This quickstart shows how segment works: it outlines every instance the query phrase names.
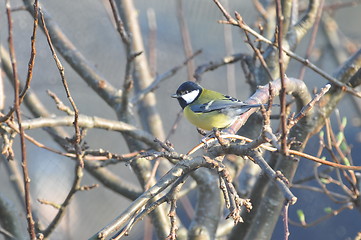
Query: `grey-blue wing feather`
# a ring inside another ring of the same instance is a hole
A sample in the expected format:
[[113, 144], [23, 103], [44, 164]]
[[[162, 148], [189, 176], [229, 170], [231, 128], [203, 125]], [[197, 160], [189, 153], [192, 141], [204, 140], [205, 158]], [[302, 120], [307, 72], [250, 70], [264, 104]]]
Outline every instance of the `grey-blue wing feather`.
[[253, 105], [247, 105], [240, 101], [231, 101], [227, 100], [218, 100], [210, 101], [206, 103], [202, 104], [197, 104], [193, 105], [190, 107], [193, 112], [200, 113], [206, 113], [214, 111], [217, 111], [226, 113], [230, 112], [234, 112], [235, 116], [241, 114], [251, 108], [257, 107], [261, 107], [260, 106], [259, 104]]

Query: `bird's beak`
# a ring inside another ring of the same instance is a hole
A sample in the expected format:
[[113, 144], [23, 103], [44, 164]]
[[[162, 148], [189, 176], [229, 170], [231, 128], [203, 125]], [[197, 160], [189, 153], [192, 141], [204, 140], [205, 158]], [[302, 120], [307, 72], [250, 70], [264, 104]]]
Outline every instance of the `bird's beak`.
[[171, 97], [174, 98], [178, 98], [180, 96], [176, 94], [172, 94]]

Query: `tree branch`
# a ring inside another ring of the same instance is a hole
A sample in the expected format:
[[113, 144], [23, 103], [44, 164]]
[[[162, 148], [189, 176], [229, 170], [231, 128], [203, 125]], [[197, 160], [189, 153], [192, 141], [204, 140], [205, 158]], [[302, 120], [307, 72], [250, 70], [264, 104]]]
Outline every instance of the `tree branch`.
[[[120, 96], [120, 92], [116, 89], [93, 68], [93, 64], [89, 63], [87, 59], [80, 53], [69, 39], [68, 39], [59, 26], [51, 17], [43, 6], [39, 6], [42, 10], [47, 27], [49, 31], [49, 34], [52, 39], [55, 48], [70, 65], [102, 99], [109, 105], [114, 108], [117, 104], [117, 100]], [[23, 2], [29, 12], [33, 15], [32, 0], [23, 0]]]

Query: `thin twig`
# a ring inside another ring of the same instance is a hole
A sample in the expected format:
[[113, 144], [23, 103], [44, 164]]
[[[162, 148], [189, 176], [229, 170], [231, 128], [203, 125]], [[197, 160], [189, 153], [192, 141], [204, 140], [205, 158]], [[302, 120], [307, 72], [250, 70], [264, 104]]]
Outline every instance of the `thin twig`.
[[[99, 74], [94, 67], [95, 64], [89, 62], [88, 60], [74, 45], [51, 16], [50, 14], [46, 12], [45, 8], [39, 4], [41, 7], [44, 18], [47, 24], [48, 31], [52, 38], [53, 45], [62, 56], [67, 62], [94, 91], [98, 95], [111, 107], [116, 107], [119, 102], [119, 96], [121, 95], [121, 91], [113, 87], [112, 84]], [[29, 12], [33, 15], [33, 9], [31, 5], [33, 1], [29, 0], [23, 0], [23, 2]]]
[[[292, 156], [293, 155], [305, 158], [315, 162], [333, 167], [346, 170], [350, 170], [361, 171], [361, 166], [349, 166], [336, 163], [325, 160], [305, 153], [290, 149], [289, 152]], [[213, 143], [218, 140], [215, 138], [210, 138], [199, 144], [190, 150], [186, 155], [190, 155], [192, 154], [206, 145], [209, 145]], [[224, 138], [227, 138], [240, 140], [248, 142], [253, 142], [253, 140], [242, 136], [229, 134], [225, 134], [221, 136]], [[264, 144], [260, 144], [262, 145], [256, 146], [263, 148], [268, 151], [275, 152], [279, 151], [277, 150], [279, 149]], [[228, 151], [228, 153], [232, 153], [233, 150], [232, 151]], [[240, 153], [233, 152], [234, 154], [238, 154]], [[249, 149], [247, 145], [246, 147], [248, 149]]]
[[[36, 40], [36, 36], [38, 24], [38, 0], [35, 0], [33, 6], [34, 10], [33, 19], [34, 17], [33, 27], [33, 31], [31, 39], [31, 47], [30, 60], [29, 58], [27, 77], [25, 85], [21, 92], [19, 96], [19, 104], [21, 105], [27, 92], [30, 87], [30, 85], [32, 78], [36, 54], [36, 44], [35, 46]], [[0, 122], [4, 122], [5, 121], [12, 115], [16, 108], [12, 107], [6, 116], [0, 118]], [[19, 86], [19, 90], [20, 92], [20, 88]]]
[[245, 35], [247, 39], [247, 42], [251, 47], [255, 54], [259, 60], [262, 66], [265, 70], [268, 76], [272, 81], [273, 79], [273, 78], [271, 73], [263, 56], [260, 51], [260, 49], [256, 48], [252, 42], [250, 38], [249, 33], [246, 31], [244, 31]]
[[123, 21], [120, 16], [118, 9], [114, 0], [109, 0], [111, 8], [116, 25], [117, 30], [122, 40], [125, 49], [127, 62], [126, 62], [124, 78], [123, 85], [122, 98], [122, 102], [120, 114], [125, 120], [129, 115], [129, 94], [133, 86], [132, 71], [134, 66], [134, 62], [135, 58], [141, 54], [141, 52], [136, 53], [132, 53], [131, 50], [132, 39], [125, 29]]
[[[302, 189], [311, 191], [319, 193], [324, 193], [324, 191], [322, 188], [311, 186], [300, 184], [292, 184], [291, 187], [292, 188]], [[349, 202], [350, 198], [351, 197], [341, 194], [332, 191], [328, 191], [330, 192], [328, 193], [334, 197], [341, 199], [337, 201], [341, 202]], [[310, 176], [310, 180], [312, 177], [312, 180], [315, 178], [313, 174], [311, 178]], [[298, 180], [297, 182], [299, 182]]]
[[74, 196], [76, 192], [80, 189], [80, 184], [83, 174], [83, 170], [84, 164], [81, 147], [80, 146], [81, 138], [81, 134], [78, 122], [79, 120], [79, 112], [75, 103], [71, 95], [68, 84], [65, 77], [64, 69], [60, 61], [57, 56], [50, 37], [44, 18], [44, 16], [40, 10], [41, 19], [46, 37], [51, 51], [57, 67], [59, 71], [64, 88], [68, 99], [74, 111], [74, 119], [73, 123], [75, 130], [75, 135], [73, 141], [77, 162], [75, 169], [75, 175], [72, 186], [66, 198], [62, 204], [61, 207], [52, 221], [44, 231], [42, 231], [44, 237], [48, 237], [55, 229], [64, 215], [68, 205], [69, 205], [71, 200]]
[[[330, 200], [331, 200], [336, 203], [341, 203], [342, 201], [337, 200], [329, 190], [327, 189], [326, 184], [325, 184], [322, 182], [320, 177], [318, 173], [318, 167], [320, 166], [319, 164], [315, 164], [313, 169], [314, 173], [314, 175], [315, 179], [320, 186], [323, 191], [324, 194], [330, 198]], [[324, 179], [323, 177], [322, 179]]]
[[[132, 35], [131, 55], [142, 53], [134, 59], [133, 65], [132, 78], [134, 85], [134, 93], [136, 94], [143, 89], [147, 87], [151, 84], [152, 76], [144, 49], [145, 49], [139, 21], [137, 11], [133, 1], [125, 0], [127, 1], [117, 1], [115, 2], [124, 23], [125, 29]], [[163, 124], [157, 109], [156, 106], [156, 99], [154, 94], [152, 93], [146, 95], [138, 105], [138, 113], [141, 125], [142, 125], [143, 129], [151, 133], [160, 139], [165, 139]], [[159, 233], [164, 237], [164, 227], [166, 223], [162, 222]], [[122, 119], [121, 112], [117, 111], [118, 118]], [[142, 175], [142, 182], [145, 178]], [[157, 210], [156, 215], [160, 216]], [[133, 151], [138, 149], [130, 149]]]
[[[123, 42], [126, 47], [130, 47], [131, 41], [131, 39], [129, 35], [126, 31], [122, 20], [120, 17], [118, 10], [114, 1], [115, 0], [109, 0], [110, 5], [113, 13], [113, 17], [114, 17], [117, 30]], [[129, 49], [128, 51], [130, 51]]]
[[301, 111], [296, 114], [293, 118], [289, 119], [288, 126], [286, 127], [291, 128], [300, 120], [300, 119], [307, 115], [307, 114], [321, 98], [323, 96], [328, 92], [331, 86], [331, 84], [327, 84], [322, 88], [321, 88], [320, 92], [317, 94], [315, 96], [310, 102], [301, 109]]
[[[91, 175], [97, 179], [106, 187], [119, 194], [124, 196], [129, 199], [136, 199], [141, 194], [141, 190], [136, 188], [125, 179], [123, 179], [106, 168], [97, 168], [97, 163], [88, 161], [85, 164], [86, 169]], [[138, 139], [148, 139], [147, 142], [157, 148], [153, 141], [154, 137], [144, 131], [140, 130], [137, 128], [119, 121], [111, 121], [107, 120], [98, 122], [97, 117], [87, 117], [84, 123], [88, 126], [80, 126], [82, 127], [89, 128], [98, 127], [112, 131], [113, 127], [117, 126], [116, 128], [121, 127], [117, 130], [123, 129], [127, 135], [132, 137], [132, 133], [129, 135], [129, 131], [134, 133], [144, 135]], [[28, 121], [39, 120], [41, 126], [42, 117], [49, 117], [51, 115], [42, 104], [36, 94], [30, 90], [27, 93], [24, 102], [31, 112], [36, 118]], [[68, 141], [64, 140], [68, 138], [68, 135], [65, 131], [63, 127], [47, 127], [43, 128], [60, 147], [68, 152]], [[9, 80], [13, 81], [10, 58], [4, 49], [0, 46], [2, 54], [2, 63]], [[70, 117], [65, 120], [65, 125], [60, 126], [73, 126], [74, 117]], [[54, 121], [51, 123], [56, 125], [60, 122]], [[28, 129], [25, 125], [23, 129]], [[75, 155], [71, 157], [75, 159]]]
[[[228, 95], [233, 96], [231, 97], [237, 98], [236, 82], [235, 69], [236, 69], [235, 65], [226, 65], [226, 69], [227, 73], [226, 75], [227, 81], [227, 91]], [[234, 47], [233, 40], [233, 36], [232, 32], [233, 30], [231, 26], [224, 26], [223, 30], [224, 40], [224, 44], [225, 50], [227, 55], [231, 55], [235, 52]], [[224, 3], [227, 7], [229, 5], [229, 1], [225, 0]]]
[[28, 170], [26, 149], [25, 136], [24, 130], [22, 124], [22, 120], [20, 108], [20, 98], [19, 94], [20, 90], [20, 83], [18, 77], [18, 73], [17, 69], [15, 52], [13, 38], [13, 29], [11, 12], [10, 5], [10, 1], [6, 0], [6, 11], [8, 23], [8, 29], [9, 35], [8, 39], [10, 55], [12, 65], [14, 85], [14, 107], [18, 123], [19, 131], [20, 133], [21, 151], [22, 164], [24, 184], [25, 199], [26, 213], [26, 217], [28, 226], [28, 230], [29, 236], [31, 240], [36, 240], [35, 227], [32, 212], [31, 200], [30, 191], [30, 178]]
[[226, 206], [230, 212], [226, 218], [232, 217], [234, 224], [236, 224], [243, 221], [241, 214], [241, 209], [243, 205], [248, 212], [252, 209], [252, 205], [249, 199], [244, 199], [240, 198], [232, 182], [232, 179], [228, 170], [221, 161], [214, 160], [206, 156], [203, 156], [208, 164], [210, 164], [210, 167], [216, 169], [218, 173], [221, 185], [222, 192], [225, 197]]
[[75, 131], [75, 135], [73, 141], [74, 147], [76, 151], [77, 160], [78, 160], [81, 167], [84, 167], [84, 164], [82, 156], [82, 151], [80, 145], [81, 139], [81, 135], [79, 125], [78, 126], [79, 113], [78, 109], [71, 95], [69, 87], [65, 77], [64, 68], [61, 63], [56, 53], [45, 22], [44, 17], [41, 10], [40, 9], [40, 13], [41, 19], [44, 29], [45, 34], [51, 51], [57, 67], [59, 71], [64, 88], [68, 99], [74, 111], [74, 121], [73, 123]]
[[72, 186], [66, 198], [62, 204], [61, 205], [56, 215], [46, 229], [42, 231], [43, 234], [46, 239], [55, 229], [58, 225], [65, 214], [65, 212], [76, 192], [80, 190], [81, 188], [80, 184], [83, 174], [83, 168], [79, 162], [78, 160], [75, 170], [75, 175]]
[[343, 211], [347, 209], [352, 209], [355, 207], [351, 204], [353, 203], [349, 203], [345, 204], [338, 209], [337, 210], [333, 210], [329, 213], [328, 214], [321, 217], [309, 223], [300, 224], [300, 223], [293, 221], [289, 219], [289, 222], [293, 225], [304, 227], [312, 227], [317, 225], [332, 217], [336, 216]]
[[168, 201], [169, 203], [170, 201], [170, 209], [168, 215], [170, 219], [171, 225], [170, 233], [169, 234], [167, 238], [168, 239], [172, 240], [176, 240], [176, 233], [178, 229], [178, 227], [176, 224], [176, 216], [177, 218], [176, 209], [176, 202], [179, 196], [179, 193], [181, 188], [185, 182], [185, 180], [188, 175], [183, 175], [175, 184], [167, 195]]
[[28, 69], [26, 81], [25, 85], [20, 95], [22, 101], [27, 91], [30, 87], [31, 80], [32, 80], [34, 64], [35, 63], [36, 51], [36, 44], [35, 46], [36, 40], [36, 36], [38, 24], [38, 17], [39, 13], [38, 4], [38, 0], [35, 0], [34, 3], [34, 16], [33, 31], [31, 39], [31, 53], [28, 65]]
[[[324, 71], [312, 63], [307, 59], [303, 58], [291, 51], [286, 48], [281, 49], [290, 57], [300, 62], [332, 83], [339, 87], [343, 90], [350, 93], [355, 96], [361, 97], [361, 93], [356, 91], [351, 87], [341, 82]], [[240, 20], [236, 21], [224, 8], [219, 2], [218, 0], [213, 0], [222, 12], [227, 20], [225, 21], [219, 21], [220, 23], [229, 24], [240, 27], [243, 30], [248, 32], [254, 36], [260, 41], [261, 41], [278, 48], [278, 44], [273, 42], [255, 31], [245, 23], [241, 16], [237, 12], [236, 14]]]
[[267, 163], [258, 151], [250, 151], [250, 155], [249, 156], [254, 159], [255, 162], [260, 166], [262, 170], [271, 180], [275, 182], [275, 183], [279, 189], [283, 194], [287, 202], [291, 205], [295, 204], [297, 200], [297, 199], [290, 190], [286, 183], [280, 179], [279, 174], [276, 173]]
[[69, 107], [64, 104], [56, 94], [49, 90], [47, 92], [50, 97], [54, 100], [58, 109], [59, 110], [64, 112], [68, 115], [70, 116], [74, 116], [75, 114], [75, 112], [69, 108]]
[[146, 190], [150, 188], [151, 186], [151, 179], [154, 179], [156, 176], [157, 171], [160, 164], [161, 159], [159, 158], [157, 158], [154, 163], [153, 166], [153, 167], [150, 173], [148, 180], [144, 186], [144, 190]]

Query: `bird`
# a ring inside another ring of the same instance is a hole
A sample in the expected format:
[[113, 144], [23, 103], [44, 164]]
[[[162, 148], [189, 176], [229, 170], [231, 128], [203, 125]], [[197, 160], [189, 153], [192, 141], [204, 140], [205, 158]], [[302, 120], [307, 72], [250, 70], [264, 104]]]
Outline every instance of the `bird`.
[[261, 104], [256, 104], [250, 105], [230, 96], [211, 90], [206, 89], [197, 83], [192, 81], [186, 81], [180, 85], [175, 94], [170, 96], [177, 99], [187, 120], [198, 128], [208, 131], [212, 130], [216, 128], [221, 130], [232, 125], [239, 116], [246, 112], [251, 108], [261, 107]]

